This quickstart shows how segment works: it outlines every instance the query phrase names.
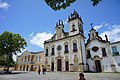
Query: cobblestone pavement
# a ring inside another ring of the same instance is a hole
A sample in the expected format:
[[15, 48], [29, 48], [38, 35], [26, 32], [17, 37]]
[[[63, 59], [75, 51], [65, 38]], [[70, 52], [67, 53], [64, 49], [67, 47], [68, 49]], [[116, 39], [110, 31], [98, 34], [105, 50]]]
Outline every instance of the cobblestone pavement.
[[[79, 76], [78, 78], [79, 72], [47, 72], [46, 75], [40, 74], [42, 75], [38, 75], [37, 72], [22, 72], [14, 71], [13, 74], [1, 74], [0, 76], [0, 80], [78, 80]], [[120, 80], [120, 73], [84, 73], [85, 75], [86, 80]]]

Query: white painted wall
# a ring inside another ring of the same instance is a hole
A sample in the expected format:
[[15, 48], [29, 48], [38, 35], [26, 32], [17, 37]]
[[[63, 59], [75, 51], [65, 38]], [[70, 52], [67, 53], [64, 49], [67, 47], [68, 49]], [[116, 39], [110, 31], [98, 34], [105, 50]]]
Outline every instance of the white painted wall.
[[115, 65], [117, 73], [118, 72], [120, 72], [120, 41], [118, 42], [113, 43], [115, 44], [110, 44], [111, 49], [110, 47], [110, 49], [112, 54], [112, 47], [115, 46], [116, 46], [117, 50], [119, 53], [119, 55], [115, 56], [113, 56], [113, 61]]
[[[86, 49], [89, 50], [90, 50], [91, 57], [93, 60], [94, 56], [99, 56], [101, 59], [101, 67], [103, 70], [101, 71], [106, 72], [112, 72], [111, 68], [110, 64], [111, 66], [110, 61], [109, 57], [103, 57], [102, 54], [102, 50], [100, 49], [105, 48], [106, 50], [107, 55], [109, 55], [108, 52], [108, 50], [106, 46], [107, 46], [106, 43], [103, 43], [97, 40], [93, 40], [87, 45]], [[91, 71], [94, 71], [94, 67], [93, 69], [94, 63], [93, 65], [94, 61], [90, 59], [89, 59], [87, 60]], [[98, 51], [94, 52], [93, 50], [92, 52], [92, 48], [95, 46], [97, 46], [99, 48]]]
[[109, 65], [111, 65], [110, 62], [110, 61], [108, 57], [104, 57], [101, 62], [102, 62], [103, 73], [104, 72], [112, 72], [111, 66]]
[[87, 60], [89, 67], [90, 72], [91, 71], [95, 71], [93, 66], [94, 66], [93, 60], [89, 59], [87, 59]]

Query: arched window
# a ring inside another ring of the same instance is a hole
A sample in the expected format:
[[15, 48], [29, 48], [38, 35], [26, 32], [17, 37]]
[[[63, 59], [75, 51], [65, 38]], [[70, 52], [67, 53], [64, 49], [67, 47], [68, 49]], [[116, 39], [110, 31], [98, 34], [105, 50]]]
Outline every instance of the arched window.
[[87, 58], [91, 58], [90, 50], [87, 50]]
[[68, 44], [65, 44], [65, 53], [68, 53]]
[[107, 54], [105, 48], [102, 48], [102, 53], [103, 57], [107, 56]]
[[77, 31], [77, 29], [75, 29], [75, 24], [72, 24], [72, 31], [71, 32]]
[[77, 43], [75, 43], [77, 42], [73, 43], [73, 52], [77, 52]]
[[54, 48], [53, 46], [51, 55], [54, 55], [55, 51], [54, 53]]
[[45, 56], [48, 56], [48, 49], [46, 49], [46, 53]]

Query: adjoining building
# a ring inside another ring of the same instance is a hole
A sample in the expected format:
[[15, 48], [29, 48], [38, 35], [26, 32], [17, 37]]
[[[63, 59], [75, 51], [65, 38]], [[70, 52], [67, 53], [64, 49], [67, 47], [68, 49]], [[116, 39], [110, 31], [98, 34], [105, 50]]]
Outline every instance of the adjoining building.
[[87, 66], [87, 71], [102, 72], [114, 72], [116, 71], [115, 66], [113, 61], [112, 56], [110, 49], [110, 42], [108, 40], [107, 35], [105, 35], [106, 39], [107, 40], [103, 40], [98, 34], [94, 28], [93, 27], [90, 31], [89, 38], [87, 41], [86, 46], [86, 50], [87, 64], [86, 62]]
[[41, 69], [42, 69], [44, 62], [43, 64], [44, 60], [44, 55], [43, 51], [39, 52], [32, 52], [26, 51], [19, 56], [17, 56], [17, 62], [16, 69], [20, 71], [36, 71], [37, 70], [37, 66], [39, 66], [39, 64]]
[[111, 46], [110, 50], [111, 48], [111, 54], [112, 52], [113, 59], [116, 69], [117, 72], [120, 72], [120, 41], [118, 41], [116, 42], [110, 43], [110, 48]]

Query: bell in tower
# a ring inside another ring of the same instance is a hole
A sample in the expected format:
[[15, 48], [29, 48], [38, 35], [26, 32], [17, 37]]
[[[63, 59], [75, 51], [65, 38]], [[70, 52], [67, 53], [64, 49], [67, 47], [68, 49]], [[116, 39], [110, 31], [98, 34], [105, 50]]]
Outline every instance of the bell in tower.
[[68, 27], [69, 31], [68, 29], [69, 33], [69, 36], [71, 36], [75, 35], [80, 34], [84, 36], [83, 31], [83, 23], [81, 18], [78, 13], [74, 10], [74, 12], [69, 16], [68, 17]]

